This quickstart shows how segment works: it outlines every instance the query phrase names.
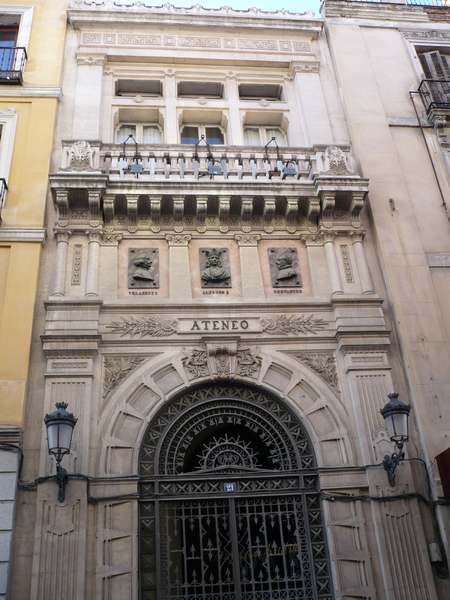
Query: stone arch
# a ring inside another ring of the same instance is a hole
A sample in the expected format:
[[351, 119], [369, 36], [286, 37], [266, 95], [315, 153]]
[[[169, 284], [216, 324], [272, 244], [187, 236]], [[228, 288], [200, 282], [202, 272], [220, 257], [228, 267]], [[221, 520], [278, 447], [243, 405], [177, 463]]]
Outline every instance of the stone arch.
[[[196, 376], [186, 370], [185, 365], [186, 353], [182, 348], [162, 354], [143, 363], [111, 393], [105, 404], [100, 418], [98, 439], [102, 441], [98, 450], [96, 467], [99, 474], [116, 475], [138, 474], [139, 451], [148, 425], [164, 404], [170, 401], [184, 390], [209, 381], [220, 380], [220, 376], [199, 372]], [[355, 464], [355, 452], [345, 424], [349, 417], [338, 396], [313, 370], [282, 353], [272, 349], [261, 349], [258, 373], [246, 374], [230, 373], [227, 379], [255, 386], [274, 394], [284, 402], [303, 424], [313, 446], [318, 466], [342, 466]]]

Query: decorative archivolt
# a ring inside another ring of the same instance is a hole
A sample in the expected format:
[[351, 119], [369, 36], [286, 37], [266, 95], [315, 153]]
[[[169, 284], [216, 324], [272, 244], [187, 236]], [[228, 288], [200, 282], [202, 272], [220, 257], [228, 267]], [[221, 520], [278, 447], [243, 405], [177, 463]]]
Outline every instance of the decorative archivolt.
[[[99, 473], [137, 473], [138, 451], [148, 424], [153, 417], [172, 397], [199, 384], [227, 382], [242, 382], [276, 394], [302, 420], [314, 446], [319, 464], [330, 465], [342, 465], [351, 463], [353, 454], [352, 445], [347, 430], [348, 416], [332, 385], [313, 367], [272, 350], [260, 349], [254, 346], [228, 342], [227, 344], [208, 344], [202, 347], [175, 350], [143, 362], [115, 362], [108, 356], [110, 370], [115, 363], [120, 369], [117, 375], [109, 373], [100, 425], [99, 438], [105, 442], [99, 450]], [[117, 381], [116, 389], [111, 389], [111, 381]], [[129, 357], [129, 361], [135, 361], [136, 357]]]

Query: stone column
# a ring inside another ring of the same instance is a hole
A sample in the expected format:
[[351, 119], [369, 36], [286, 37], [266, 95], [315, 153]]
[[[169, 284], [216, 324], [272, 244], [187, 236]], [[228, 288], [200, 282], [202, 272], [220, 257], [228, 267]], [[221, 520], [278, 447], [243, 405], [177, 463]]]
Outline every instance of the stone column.
[[358, 237], [352, 241], [354, 253], [360, 280], [362, 294], [368, 294], [373, 292], [374, 288], [368, 266], [364, 248], [362, 238]]
[[326, 235], [324, 239], [324, 243], [326, 256], [329, 275], [330, 281], [330, 285], [332, 294], [343, 294], [343, 288], [337, 260], [334, 242], [334, 235]]
[[333, 139], [332, 132], [319, 74], [319, 63], [315, 62], [306, 63], [300, 62], [292, 62], [290, 68], [294, 83], [295, 91], [301, 107], [302, 114], [308, 116], [305, 122], [307, 137], [306, 143], [309, 146], [320, 144], [324, 144], [328, 145], [333, 143]]
[[85, 295], [89, 297], [98, 297], [98, 275], [99, 265], [100, 239], [100, 232], [92, 232], [88, 231], [87, 234], [89, 239], [88, 254], [86, 281]]
[[192, 296], [191, 271], [189, 261], [189, 250], [188, 245], [191, 238], [191, 234], [167, 234], [166, 239], [169, 245], [169, 295], [171, 299], [188, 301], [192, 300]]
[[177, 85], [174, 71], [170, 69], [165, 72], [164, 86], [163, 90], [165, 107], [165, 120], [164, 124], [165, 134], [165, 142], [168, 144], [175, 144], [179, 143], [178, 126], [179, 128], [177, 113]]
[[58, 296], [65, 296], [65, 286], [67, 262], [68, 246], [69, 239], [71, 232], [69, 231], [55, 231], [56, 245], [56, 261], [54, 279], [53, 295]]
[[255, 234], [236, 234], [235, 238], [238, 243], [240, 252], [240, 258], [242, 278], [242, 294], [245, 299], [261, 299], [265, 298], [264, 287], [260, 267], [260, 263], [257, 245], [261, 235]]
[[73, 123], [73, 139], [96, 140], [100, 139], [100, 125], [102, 102], [102, 93], [103, 71], [105, 60], [105, 55], [90, 55], [78, 54], [77, 59], [77, 79], [75, 91]]
[[244, 141], [243, 133], [243, 129], [239, 107], [239, 103], [240, 101], [239, 96], [238, 81], [232, 72], [225, 78], [225, 91], [228, 104], [228, 109], [229, 119], [227, 135], [229, 144], [234, 145], [243, 145]]

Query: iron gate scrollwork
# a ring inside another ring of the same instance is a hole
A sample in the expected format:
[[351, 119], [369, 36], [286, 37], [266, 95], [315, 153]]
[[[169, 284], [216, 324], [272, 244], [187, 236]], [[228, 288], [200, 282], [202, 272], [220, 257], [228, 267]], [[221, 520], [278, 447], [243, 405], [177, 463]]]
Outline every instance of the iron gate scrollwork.
[[281, 401], [260, 389], [233, 383], [216, 383], [196, 388], [179, 396], [160, 411], [146, 432], [140, 455], [140, 600], [330, 600], [333, 596], [321, 509], [315, 458], [309, 438], [300, 421]]

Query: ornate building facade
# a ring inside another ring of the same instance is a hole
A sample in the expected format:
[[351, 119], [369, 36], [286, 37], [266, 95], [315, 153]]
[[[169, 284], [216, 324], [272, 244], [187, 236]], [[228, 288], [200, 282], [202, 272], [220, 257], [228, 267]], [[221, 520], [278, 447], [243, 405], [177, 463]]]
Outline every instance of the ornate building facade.
[[[349, 599], [436, 600], [448, 597], [448, 510], [438, 458], [448, 447], [448, 393], [449, 315], [445, 300], [449, 284], [449, 223], [441, 201], [448, 197], [444, 105], [432, 112], [421, 102], [436, 91], [409, 96], [424, 78], [423, 69], [436, 63], [427, 53], [419, 70], [419, 55], [448, 42], [447, 10], [383, 4], [325, 1], [325, 18], [281, 11], [156, 7], [141, 1], [73, 0], [69, 8], [63, 86], [52, 164], [48, 210], [49, 238], [44, 251], [27, 412], [24, 463], [17, 517], [11, 597], [15, 600], [232, 600]], [[64, 501], [59, 503], [42, 418], [63, 400], [77, 417], [71, 454], [64, 461], [69, 474]], [[391, 486], [381, 461], [393, 450], [380, 412], [394, 388], [412, 408], [406, 455]]]
[[64, 0], [57, 4], [40, 1], [1, 0], [0, 5], [0, 524], [0, 599], [6, 598], [10, 569], [11, 544], [16, 502], [16, 486], [19, 467], [28, 379], [34, 308], [37, 295], [40, 255], [45, 236], [45, 217], [50, 159], [53, 143], [53, 136], [60, 92], [60, 80], [66, 22]]

